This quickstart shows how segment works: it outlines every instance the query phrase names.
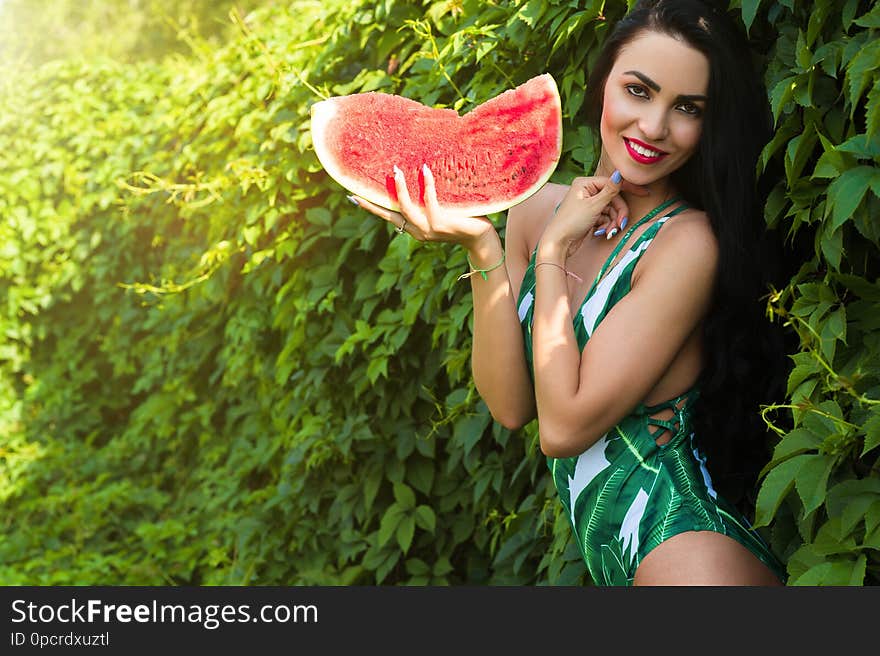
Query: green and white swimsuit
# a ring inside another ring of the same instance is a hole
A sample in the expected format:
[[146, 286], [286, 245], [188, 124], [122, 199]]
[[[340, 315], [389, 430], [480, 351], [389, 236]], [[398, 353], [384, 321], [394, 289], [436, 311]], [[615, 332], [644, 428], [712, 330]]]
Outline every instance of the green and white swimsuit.
[[[593, 581], [598, 585], [631, 585], [639, 563], [651, 550], [674, 535], [689, 531], [712, 531], [727, 535], [744, 545], [784, 581], [786, 569], [740, 513], [714, 490], [705, 459], [694, 443], [692, 415], [699, 391], [694, 387], [679, 397], [649, 408], [641, 404], [578, 457], [547, 458], [554, 482]], [[649, 226], [627, 250], [614, 267], [606, 271], [634, 230], [673, 203], [674, 199], [657, 208], [628, 231], [603, 266], [574, 319], [574, 331], [581, 351], [592, 333], [613, 306], [631, 290], [633, 269], [664, 223], [687, 206], [678, 207]], [[523, 330], [527, 360], [533, 377], [532, 327], [535, 287], [535, 251], [527, 268], [518, 299], [518, 313]], [[659, 446], [654, 439], [665, 429], [670, 431], [671, 440]], [[652, 417], [668, 407], [675, 415], [666, 421]]]

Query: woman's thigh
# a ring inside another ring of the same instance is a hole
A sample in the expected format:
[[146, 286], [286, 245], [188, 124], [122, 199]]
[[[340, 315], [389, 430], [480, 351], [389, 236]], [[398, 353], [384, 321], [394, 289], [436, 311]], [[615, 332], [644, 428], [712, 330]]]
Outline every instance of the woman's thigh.
[[779, 580], [768, 567], [743, 545], [726, 535], [709, 531], [690, 531], [673, 536], [650, 551], [641, 562], [635, 574], [633, 585], [663, 586], [680, 585], [740, 585], [749, 586], [782, 585]]

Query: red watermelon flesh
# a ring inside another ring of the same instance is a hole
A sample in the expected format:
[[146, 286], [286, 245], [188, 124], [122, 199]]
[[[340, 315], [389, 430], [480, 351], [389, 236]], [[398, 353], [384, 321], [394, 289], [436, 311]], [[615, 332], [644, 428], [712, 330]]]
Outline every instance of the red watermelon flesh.
[[536, 77], [481, 104], [463, 116], [450, 109], [435, 109], [399, 95], [371, 92], [334, 97], [314, 104], [311, 109], [312, 138], [319, 161], [330, 176], [346, 189], [381, 206], [395, 210], [399, 209], [393, 178], [393, 168], [396, 164], [403, 171], [411, 197], [418, 202], [423, 202], [422, 164], [426, 163], [434, 174], [439, 204], [449, 213], [466, 216], [477, 216], [505, 210], [529, 197], [548, 181], [560, 158], [562, 143], [561, 103], [556, 83], [550, 74]]

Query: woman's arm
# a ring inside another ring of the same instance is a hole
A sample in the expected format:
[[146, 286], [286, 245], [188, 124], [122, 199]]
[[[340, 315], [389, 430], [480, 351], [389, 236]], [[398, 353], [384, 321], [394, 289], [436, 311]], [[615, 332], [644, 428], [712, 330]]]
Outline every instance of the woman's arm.
[[[705, 216], [693, 216], [668, 224], [645, 254], [631, 291], [616, 304], [595, 330], [582, 353], [578, 351], [567, 301], [565, 275], [556, 267], [539, 267], [533, 329], [533, 343], [537, 407], [542, 451], [555, 458], [581, 454], [642, 401], [656, 385], [699, 324], [709, 306], [717, 263], [717, 245]], [[552, 261], [564, 265], [564, 254], [558, 244], [543, 242], [539, 248], [539, 261]]]
[[[534, 393], [525, 358], [523, 341], [516, 305], [516, 294], [529, 259], [522, 241], [523, 223], [529, 221], [538, 207], [530, 198], [528, 207], [510, 209], [506, 253], [497, 232], [489, 221], [482, 217], [450, 217], [438, 206], [431, 172], [427, 168], [424, 172], [425, 188], [425, 207], [420, 207], [412, 202], [402, 176], [396, 176], [397, 193], [401, 209], [400, 213], [390, 211], [359, 198], [355, 199], [358, 204], [398, 227], [404, 225], [408, 234], [419, 240], [440, 241], [458, 243], [467, 249], [469, 259], [475, 269], [490, 269], [485, 278], [478, 272], [470, 276], [474, 311], [473, 326], [472, 371], [477, 389], [487, 405], [494, 419], [506, 427], [513, 429], [523, 426], [536, 416]], [[505, 259], [501, 266], [492, 268], [501, 261]]]
[[511, 270], [517, 268], [518, 253], [508, 244], [504, 250], [497, 233], [493, 230], [488, 244], [484, 243], [468, 250], [470, 260], [476, 268], [487, 268], [498, 262], [504, 254], [506, 265], [488, 273], [486, 281], [478, 274], [470, 276], [474, 309], [473, 326], [473, 341], [471, 363], [475, 386], [488, 407], [494, 419], [511, 430], [521, 427], [533, 419], [536, 412], [534, 394], [525, 358], [523, 338], [517, 312]]
[[[548, 184], [528, 199], [508, 210], [504, 247], [506, 280], [499, 275], [491, 287], [487, 281], [471, 276], [474, 306], [474, 322], [472, 367], [475, 384], [495, 419], [508, 428], [515, 429], [523, 426], [536, 417], [536, 408], [534, 390], [525, 357], [523, 338], [517, 308], [518, 295], [531, 255], [529, 244], [534, 242], [532, 235], [538, 233], [567, 188], [561, 185]], [[494, 251], [482, 261], [489, 266], [498, 260], [499, 251]], [[485, 268], [477, 260], [481, 255], [471, 251], [469, 256], [476, 267]]]

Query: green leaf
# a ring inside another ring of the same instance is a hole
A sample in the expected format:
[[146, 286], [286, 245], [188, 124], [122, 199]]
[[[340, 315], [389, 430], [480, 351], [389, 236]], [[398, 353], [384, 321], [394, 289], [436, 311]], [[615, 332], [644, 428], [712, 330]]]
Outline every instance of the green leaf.
[[814, 5], [813, 9], [810, 13], [806, 38], [806, 45], [812, 46], [823, 27], [826, 23], [827, 18], [834, 4], [823, 2]]
[[430, 575], [431, 571], [430, 567], [423, 560], [416, 558], [410, 558], [405, 563], [406, 572], [413, 576], [426, 576]]
[[820, 179], [835, 178], [842, 172], [849, 168], [847, 165], [843, 155], [835, 150], [825, 150], [819, 158], [814, 168], [811, 179]]
[[829, 516], [839, 518], [842, 532], [850, 533], [860, 521], [866, 518], [870, 508], [874, 505], [880, 503], [880, 478], [866, 478], [864, 479], [850, 479], [837, 484], [828, 491], [826, 498], [826, 505]]
[[796, 487], [804, 506], [804, 512], [809, 513], [821, 506], [825, 499], [827, 480], [836, 462], [836, 457], [818, 454], [809, 454], [798, 457], [806, 459], [798, 471], [796, 479]]
[[864, 423], [863, 430], [865, 434], [864, 445], [861, 456], [864, 456], [871, 451], [880, 445], [880, 410], [876, 405], [872, 412], [872, 416]]
[[880, 283], [872, 283], [857, 275], [845, 274], [835, 274], [833, 279], [846, 287], [850, 291], [857, 295], [861, 298], [874, 303], [880, 303]]
[[848, 31], [851, 25], [854, 20], [860, 4], [859, 0], [847, 0], [846, 4], [845, 4], [841, 13], [844, 30]]
[[830, 211], [833, 217], [830, 226], [831, 231], [838, 229], [848, 219], [852, 216], [856, 208], [861, 202], [866, 192], [872, 184], [880, 184], [880, 171], [870, 166], [861, 165], [846, 171], [829, 185], [828, 192], [828, 205], [826, 209], [826, 216]]
[[880, 551], [880, 528], [875, 528], [875, 529], [866, 531], [866, 535], [863, 541], [863, 547], [872, 549], [876, 551]]
[[785, 166], [787, 178], [791, 187], [796, 181], [801, 175], [808, 158], [812, 156], [813, 151], [818, 138], [815, 128], [811, 123], [804, 128], [804, 132], [790, 141], [786, 149]]
[[764, 219], [768, 227], [774, 228], [778, 225], [779, 219], [783, 211], [789, 203], [786, 193], [785, 187], [781, 184], [776, 184], [768, 196], [764, 210]]
[[865, 514], [865, 520], [866, 532], [869, 534], [875, 534], [880, 528], [880, 502], [876, 502], [868, 508]]
[[834, 556], [852, 554], [860, 550], [852, 533], [844, 531], [839, 517], [829, 517], [827, 521], [819, 528], [813, 541], [813, 548], [817, 554], [824, 556]]
[[397, 541], [404, 554], [408, 553], [409, 549], [411, 545], [415, 530], [415, 519], [411, 516], [404, 516], [398, 525], [396, 535]]
[[456, 422], [454, 432], [454, 439], [462, 444], [464, 454], [467, 455], [479, 441], [482, 437], [484, 431], [490, 422], [490, 417], [480, 413], [466, 416]]
[[798, 76], [791, 76], [784, 79], [775, 85], [771, 91], [770, 96], [772, 113], [774, 121], [774, 125], [778, 124], [781, 112], [786, 103], [792, 99], [796, 85], [798, 82]]
[[418, 490], [424, 494], [429, 494], [434, 480], [436, 463], [432, 460], [426, 459], [415, 459], [408, 462], [407, 469], [407, 480]]
[[847, 329], [846, 306], [841, 305], [828, 316], [826, 320], [825, 326], [833, 337], [845, 344], [847, 339]]
[[387, 378], [388, 376], [388, 358], [384, 357], [374, 356], [370, 361], [367, 368], [367, 378], [371, 384], [376, 384], [376, 382], [380, 376]]
[[837, 147], [823, 135], [819, 131], [818, 135], [823, 147], [823, 151], [814, 169], [811, 179], [830, 178], [836, 178], [845, 171], [855, 166], [855, 161], [849, 154], [839, 151]]
[[800, 30], [798, 30], [798, 36], [796, 46], [796, 58], [799, 69], [805, 71], [811, 67], [812, 54], [809, 49], [804, 33]]
[[378, 534], [378, 540], [379, 546], [386, 544], [395, 533], [399, 525], [405, 516], [402, 508], [396, 504], [391, 504], [382, 517]]
[[848, 98], [851, 108], [851, 116], [853, 115], [864, 91], [870, 83], [872, 77], [869, 73], [880, 66], [880, 40], [872, 40], [860, 49], [847, 66], [846, 76], [849, 81], [848, 90]]
[[837, 347], [837, 342], [841, 341], [845, 343], [846, 334], [845, 311], [844, 307], [839, 307], [826, 318], [822, 324], [820, 335], [820, 349], [825, 360], [829, 362], [833, 362]]
[[434, 534], [436, 527], [436, 516], [432, 508], [426, 505], [418, 505], [415, 510], [415, 520], [418, 527], [430, 532]]
[[383, 479], [383, 472], [378, 468], [372, 468], [367, 474], [363, 481], [363, 491], [364, 503], [367, 510], [369, 512], [377, 495], [379, 487]]
[[839, 559], [829, 562], [824, 562], [809, 569], [799, 577], [788, 584], [794, 586], [859, 586], [863, 584], [866, 568], [866, 558], [863, 554], [853, 559]]
[[392, 550], [386, 553], [384, 560], [380, 566], [376, 568], [375, 573], [377, 584], [381, 584], [385, 579], [389, 573], [399, 561], [400, 555], [398, 552]]
[[770, 465], [774, 466], [792, 456], [809, 451], [816, 451], [822, 443], [822, 439], [805, 428], [796, 428], [783, 436], [782, 440], [776, 445]]
[[875, 3], [872, 9], [854, 21], [857, 25], [868, 28], [880, 28], [880, 4]]
[[867, 138], [873, 140], [877, 135], [880, 128], [880, 85], [875, 84], [871, 89], [868, 94], [866, 113], [866, 134]]
[[742, 16], [743, 24], [745, 25], [747, 34], [749, 33], [761, 3], [761, 0], [742, 0]]
[[803, 425], [823, 440], [832, 434], [838, 432], [843, 415], [839, 404], [834, 399], [830, 399], [821, 402], [819, 405], [812, 408], [804, 415], [803, 421]]
[[415, 507], [416, 496], [410, 487], [403, 483], [394, 483], [393, 488], [394, 497], [402, 510], [409, 510]]
[[839, 228], [835, 228], [831, 223], [827, 223], [822, 226], [822, 230], [817, 231], [816, 238], [819, 242], [819, 249], [826, 262], [831, 266], [834, 271], [839, 271], [843, 257], [843, 230]]
[[522, 7], [516, 15], [516, 18], [520, 19], [530, 27], [534, 28], [546, 9], [546, 3], [542, 0], [531, 0]]
[[332, 222], [332, 214], [328, 209], [321, 207], [311, 207], [305, 211], [305, 220], [312, 224], [323, 227], [329, 227]]
[[795, 485], [796, 478], [801, 467], [810, 460], [811, 455], [797, 455], [772, 468], [761, 485], [756, 502], [756, 515], [755, 526], [759, 527], [769, 525], [781, 503]]
[[810, 377], [819, 374], [822, 370], [820, 364], [814, 358], [808, 358], [807, 362], [797, 365], [791, 372], [788, 379], [787, 388], [787, 394], [791, 395], [794, 390]]
[[822, 70], [836, 80], [843, 54], [843, 48], [841, 43], [834, 41], [820, 46], [815, 52], [813, 56], [813, 64], [821, 64]]
[[435, 576], [441, 577], [451, 573], [454, 569], [448, 557], [442, 556], [435, 562], [433, 572]]
[[838, 151], [850, 153], [861, 159], [873, 159], [880, 158], [880, 139], [869, 139], [868, 134], [859, 134], [852, 137], [837, 147]]

